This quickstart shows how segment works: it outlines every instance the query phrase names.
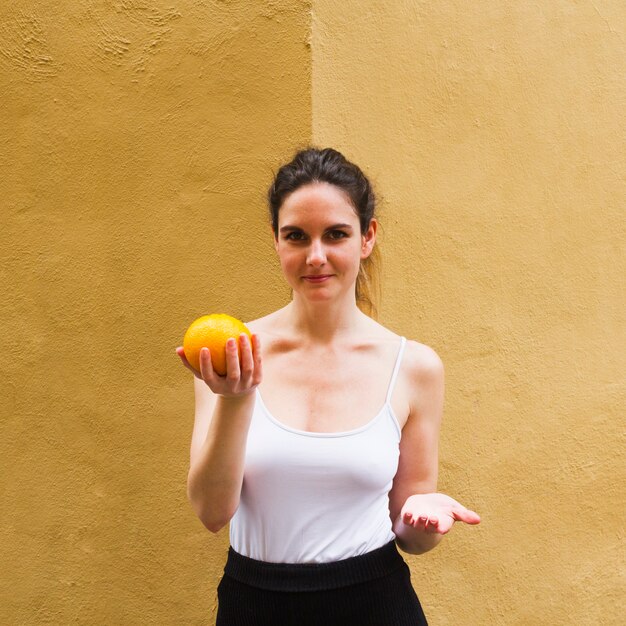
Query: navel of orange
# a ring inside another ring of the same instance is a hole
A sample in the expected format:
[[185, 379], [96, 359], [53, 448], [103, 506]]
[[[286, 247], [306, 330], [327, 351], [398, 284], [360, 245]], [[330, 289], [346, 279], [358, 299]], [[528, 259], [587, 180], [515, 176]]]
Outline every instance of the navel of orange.
[[227, 314], [212, 314], [200, 317], [191, 323], [185, 334], [183, 341], [184, 354], [188, 361], [196, 370], [200, 370], [199, 360], [201, 348], [206, 347], [210, 350], [213, 369], [220, 375], [226, 375], [226, 359], [225, 348], [228, 338], [236, 338], [239, 356], [241, 359], [241, 353], [239, 345], [239, 336], [244, 332], [251, 339], [251, 333], [242, 321]]

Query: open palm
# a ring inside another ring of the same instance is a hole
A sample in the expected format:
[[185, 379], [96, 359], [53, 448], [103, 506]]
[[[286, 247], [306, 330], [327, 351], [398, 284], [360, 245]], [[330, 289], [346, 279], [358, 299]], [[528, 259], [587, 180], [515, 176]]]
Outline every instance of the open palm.
[[478, 514], [468, 509], [452, 498], [442, 493], [428, 493], [426, 494], [416, 494], [407, 498], [401, 512], [402, 522], [428, 533], [446, 534], [452, 527], [457, 520], [470, 524], [480, 524], [480, 518]]

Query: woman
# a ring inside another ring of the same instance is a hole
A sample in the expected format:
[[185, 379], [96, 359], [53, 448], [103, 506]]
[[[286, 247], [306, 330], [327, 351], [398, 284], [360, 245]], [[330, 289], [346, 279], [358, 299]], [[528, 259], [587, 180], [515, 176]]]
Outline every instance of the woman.
[[[360, 310], [369, 275], [365, 268], [375, 248], [377, 229], [374, 192], [361, 170], [333, 149], [310, 149], [302, 150], [278, 172], [268, 194], [275, 249], [294, 296], [288, 305], [247, 325], [252, 333], [252, 344], [244, 334], [227, 342], [227, 375], [221, 378], [213, 371], [208, 348], [202, 350], [199, 373], [187, 363], [182, 348], [176, 348], [181, 360], [195, 375], [196, 410], [187, 493], [196, 513], [207, 528], [215, 533], [230, 522], [230, 547], [224, 576], [218, 588], [218, 625], [358, 624], [381, 626], [427, 624], [420, 603], [411, 585], [409, 568], [395, 546], [412, 555], [433, 549], [456, 521], [477, 524], [481, 518], [448, 496], [437, 492], [438, 440], [444, 395], [443, 366], [437, 354], [426, 345], [399, 337]], [[236, 339], [242, 352], [238, 359]]]

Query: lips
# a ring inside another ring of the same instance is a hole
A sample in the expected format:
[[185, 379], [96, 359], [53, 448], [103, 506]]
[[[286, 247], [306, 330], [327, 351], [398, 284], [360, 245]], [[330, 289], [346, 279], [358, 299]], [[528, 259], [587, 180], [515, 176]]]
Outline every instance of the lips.
[[305, 275], [307, 276], [303, 276], [303, 279], [309, 282], [316, 283], [320, 283], [324, 282], [333, 276], [331, 275]]

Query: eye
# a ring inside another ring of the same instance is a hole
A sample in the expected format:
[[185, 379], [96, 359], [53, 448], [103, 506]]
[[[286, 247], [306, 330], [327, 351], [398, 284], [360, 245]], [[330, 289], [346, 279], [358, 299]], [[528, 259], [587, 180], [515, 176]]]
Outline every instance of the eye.
[[336, 240], [344, 238], [348, 236], [349, 235], [345, 232], [340, 230], [333, 230], [328, 233], [330, 239]]
[[304, 233], [299, 231], [291, 231], [286, 234], [284, 238], [289, 241], [302, 241], [304, 238]]

